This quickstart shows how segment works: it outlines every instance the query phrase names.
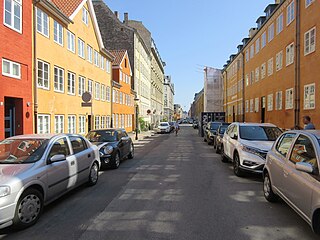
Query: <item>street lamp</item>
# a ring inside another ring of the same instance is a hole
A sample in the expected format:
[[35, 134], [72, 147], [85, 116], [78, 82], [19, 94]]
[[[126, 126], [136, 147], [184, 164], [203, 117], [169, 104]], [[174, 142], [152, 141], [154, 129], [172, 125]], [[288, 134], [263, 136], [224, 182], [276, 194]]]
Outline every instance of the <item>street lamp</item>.
[[135, 127], [135, 140], [138, 140], [138, 136], [139, 124], [139, 119], [138, 121], [139, 115], [139, 108], [138, 104], [139, 100], [137, 96], [137, 94], [136, 94], [134, 99], [135, 103], [135, 113], [136, 117], [135, 120], [136, 118]]

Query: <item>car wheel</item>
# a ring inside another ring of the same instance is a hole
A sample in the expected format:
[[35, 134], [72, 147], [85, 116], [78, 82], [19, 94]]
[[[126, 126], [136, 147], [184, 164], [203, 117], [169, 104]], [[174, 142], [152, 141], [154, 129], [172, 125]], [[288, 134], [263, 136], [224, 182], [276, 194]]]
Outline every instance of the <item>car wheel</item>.
[[94, 162], [91, 167], [90, 169], [88, 183], [89, 186], [92, 186], [96, 184], [98, 180], [99, 172], [99, 168], [97, 162]]
[[235, 153], [234, 156], [233, 160], [233, 164], [234, 172], [236, 176], [241, 177], [243, 176], [243, 173], [241, 169], [240, 168], [240, 159], [238, 153]]
[[130, 146], [130, 152], [128, 156], [129, 159], [133, 159], [134, 157], [134, 147], [132, 143]]
[[120, 165], [120, 155], [118, 151], [113, 158], [111, 164], [111, 168], [113, 169], [117, 169]]
[[219, 154], [220, 152], [220, 150], [218, 146], [216, 146], [216, 153]]
[[224, 151], [224, 147], [225, 146], [221, 145], [221, 161], [225, 163], [229, 161], [228, 160], [226, 156], [225, 155]]
[[215, 150], [217, 148], [216, 141], [213, 141], [213, 146]]
[[13, 221], [13, 223], [17, 228], [21, 229], [29, 227], [34, 224], [36, 223], [40, 216], [43, 208], [43, 195], [36, 189], [30, 188], [25, 191], [21, 196], [18, 201]]
[[203, 141], [206, 142], [207, 142], [206, 138], [204, 137]]
[[263, 189], [264, 195], [267, 201], [272, 202], [276, 202], [278, 199], [277, 195], [273, 192], [270, 178], [269, 174], [267, 172], [264, 174], [263, 181]]

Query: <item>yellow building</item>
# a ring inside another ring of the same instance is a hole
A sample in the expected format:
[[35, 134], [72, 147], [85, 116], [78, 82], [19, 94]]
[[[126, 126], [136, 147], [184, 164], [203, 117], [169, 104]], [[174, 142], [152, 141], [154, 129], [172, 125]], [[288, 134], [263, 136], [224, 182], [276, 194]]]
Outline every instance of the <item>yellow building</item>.
[[[37, 115], [37, 133], [58, 133], [63, 132], [84, 134], [91, 129], [105, 128], [110, 126], [111, 118], [111, 87], [112, 71], [111, 62], [113, 58], [112, 54], [105, 50], [101, 37], [92, 4], [91, 0], [74, 1], [62, 0], [41, 0], [36, 2], [34, 15], [36, 19], [35, 32], [35, 64], [37, 68], [37, 86], [35, 98], [35, 108]], [[85, 92], [89, 92], [92, 98], [89, 102], [92, 106], [83, 106], [83, 102], [82, 97]]]

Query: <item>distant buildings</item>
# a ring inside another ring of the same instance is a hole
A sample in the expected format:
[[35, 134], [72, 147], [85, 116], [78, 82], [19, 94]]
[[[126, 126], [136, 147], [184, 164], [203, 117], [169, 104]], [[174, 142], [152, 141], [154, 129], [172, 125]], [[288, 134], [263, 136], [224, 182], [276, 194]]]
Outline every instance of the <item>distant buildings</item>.
[[190, 113], [191, 111], [190, 116], [192, 118], [198, 120], [201, 118], [201, 112], [204, 112], [204, 89], [201, 90], [201, 91], [195, 94], [193, 103], [191, 104]]
[[205, 67], [204, 70], [204, 111], [207, 112], [222, 112], [223, 110], [223, 80], [221, 72], [221, 70], [210, 67]]
[[173, 121], [174, 115], [174, 93], [175, 95], [174, 85], [171, 80], [171, 76], [165, 76], [164, 83], [164, 110], [163, 119], [167, 121]]

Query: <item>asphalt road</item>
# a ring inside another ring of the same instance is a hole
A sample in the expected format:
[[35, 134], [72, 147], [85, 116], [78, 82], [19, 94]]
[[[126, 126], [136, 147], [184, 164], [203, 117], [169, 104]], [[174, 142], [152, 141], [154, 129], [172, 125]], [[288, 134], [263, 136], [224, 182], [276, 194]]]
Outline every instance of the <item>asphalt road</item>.
[[303, 221], [296, 213], [283, 202], [273, 204], [266, 202], [263, 196], [261, 176], [248, 176], [242, 179], [234, 176], [231, 165], [222, 163], [219, 155], [215, 154], [212, 147], [203, 142], [202, 138], [198, 137], [196, 131], [190, 127], [182, 127], [178, 135], [157, 135], [136, 143], [136, 154], [134, 159], [124, 161], [119, 169], [102, 172], [97, 185], [93, 187], [81, 187], [71, 192], [47, 207], [37, 224], [30, 228], [17, 232], [9, 228], [0, 231], [0, 239], [23, 239], [42, 240], [85, 239], [136, 240], [173, 239], [181, 240], [220, 239], [226, 240], [230, 239], [245, 240], [319, 239], [312, 231], [308, 224]]

